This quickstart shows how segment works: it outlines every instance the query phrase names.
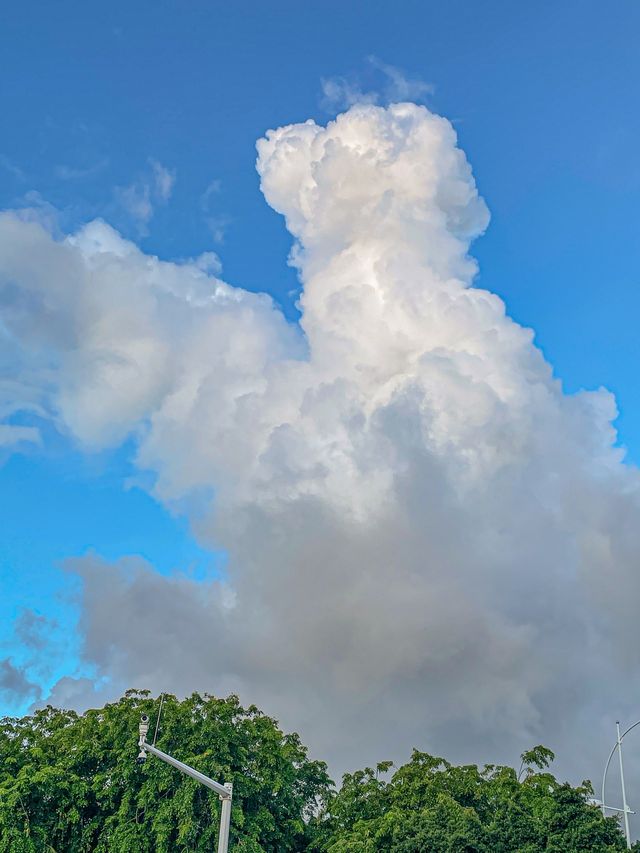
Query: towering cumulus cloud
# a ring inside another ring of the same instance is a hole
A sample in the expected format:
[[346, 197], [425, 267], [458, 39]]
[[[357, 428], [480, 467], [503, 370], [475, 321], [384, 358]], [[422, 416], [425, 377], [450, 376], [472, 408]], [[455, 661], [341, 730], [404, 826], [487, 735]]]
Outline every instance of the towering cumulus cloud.
[[[229, 554], [225, 579], [208, 585], [179, 576], [167, 579], [133, 558], [112, 567], [89, 556], [70, 565], [85, 580], [81, 623], [84, 654], [114, 690], [133, 684], [161, 689], [237, 690], [302, 731], [317, 753], [332, 756], [337, 767], [404, 754], [414, 745], [462, 758], [505, 757], [542, 739], [576, 757], [578, 740], [589, 730], [597, 742], [615, 684], [620, 713], [631, 707], [618, 666], [634, 668], [638, 634], [640, 512], [637, 470], [625, 465], [614, 443], [615, 401], [604, 391], [567, 396], [533, 341], [531, 332], [511, 321], [500, 298], [472, 285], [476, 268], [468, 244], [486, 228], [489, 218], [450, 123], [421, 107], [399, 103], [387, 109], [358, 105], [323, 128], [310, 121], [270, 132], [258, 144], [258, 169], [266, 201], [286, 218], [302, 283], [300, 325], [288, 324], [270, 298], [227, 286], [208, 272], [206, 258], [178, 265], [146, 256], [100, 221], [59, 242], [38, 226], [9, 213], [0, 220], [0, 282], [5, 321], [4, 358], [19, 378], [3, 391], [6, 411], [31, 408], [90, 450], [136, 437], [138, 467], [155, 474], [155, 493], [166, 503], [187, 507], [200, 540]], [[81, 701], [85, 683], [66, 678], [53, 691], [58, 701]]]

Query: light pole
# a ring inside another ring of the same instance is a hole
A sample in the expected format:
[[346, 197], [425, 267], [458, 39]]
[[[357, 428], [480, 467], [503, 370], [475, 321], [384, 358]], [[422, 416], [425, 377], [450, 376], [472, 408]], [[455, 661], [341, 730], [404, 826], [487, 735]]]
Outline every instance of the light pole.
[[160, 750], [146, 741], [149, 724], [149, 717], [142, 713], [139, 728], [139, 740], [140, 752], [138, 756], [138, 762], [146, 761], [146, 752], [154, 755], [217, 793], [222, 803], [217, 853], [228, 853], [228, 847], [233, 787], [232, 783], [221, 784], [211, 779], [203, 774]]
[[[620, 724], [616, 720], [616, 726], [617, 738], [605, 765], [602, 784], [602, 799], [601, 803], [602, 807], [603, 815], [606, 815], [606, 810], [624, 813], [625, 833], [627, 848], [631, 850], [631, 839], [628, 814], [636, 814], [629, 807], [627, 802], [622, 753], [622, 740], [630, 731], [640, 724], [639, 720], [626, 729], [621, 735], [620, 730]], [[605, 788], [607, 773], [610, 763], [617, 749], [618, 753], [622, 793], [623, 809], [605, 805]]]

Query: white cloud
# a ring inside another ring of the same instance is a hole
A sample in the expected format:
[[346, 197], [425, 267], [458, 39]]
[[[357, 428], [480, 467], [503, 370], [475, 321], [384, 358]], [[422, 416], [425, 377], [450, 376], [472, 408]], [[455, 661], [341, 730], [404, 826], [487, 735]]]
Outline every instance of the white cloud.
[[[623, 718], [636, 701], [627, 676], [636, 672], [638, 573], [640, 495], [637, 469], [625, 465], [615, 443], [613, 398], [605, 390], [566, 396], [528, 331], [510, 320], [499, 297], [475, 286], [469, 243], [487, 227], [488, 214], [450, 123], [422, 107], [399, 103], [386, 109], [361, 104], [322, 128], [312, 122], [272, 130], [258, 145], [258, 169], [266, 201], [286, 218], [303, 286], [300, 327], [288, 324], [270, 298], [227, 286], [200, 263], [167, 263], [146, 255], [102, 222], [91, 223], [75, 235], [57, 242], [41, 226], [5, 213], [0, 219], [0, 288], [5, 326], [4, 357], [40, 380], [39, 405], [86, 447], [103, 447], [136, 436], [139, 468], [156, 473], [156, 496], [174, 506], [184, 500], [200, 540], [229, 552], [226, 583], [199, 584], [182, 577], [163, 578], [142, 562], [102, 563], [92, 556], [71, 566], [84, 580], [81, 623], [85, 659], [114, 690], [131, 685], [174, 690], [237, 690], [278, 715], [339, 767], [406, 753], [414, 745], [460, 758], [511, 759], [531, 743], [544, 741], [572, 756], [575, 772], [590, 774], [604, 748], [601, 733], [613, 697]], [[86, 683], [66, 679], [59, 691], [81, 703]]]

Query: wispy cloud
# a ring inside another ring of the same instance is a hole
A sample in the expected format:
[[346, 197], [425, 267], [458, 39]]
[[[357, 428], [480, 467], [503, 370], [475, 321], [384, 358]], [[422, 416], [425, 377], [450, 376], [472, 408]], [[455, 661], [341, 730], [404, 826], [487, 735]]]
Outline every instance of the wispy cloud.
[[379, 93], [374, 91], [364, 92], [360, 81], [354, 78], [334, 76], [330, 78], [322, 78], [321, 82], [322, 94], [321, 104], [326, 110], [347, 109], [356, 104], [376, 104], [380, 98]]
[[148, 163], [149, 169], [128, 186], [115, 188], [116, 201], [134, 222], [141, 237], [148, 233], [148, 225], [154, 214], [156, 206], [166, 204], [171, 197], [176, 178], [175, 171], [170, 170], [154, 159], [150, 159]]
[[220, 244], [224, 242], [225, 233], [228, 226], [232, 220], [227, 214], [213, 211], [214, 206], [213, 201], [220, 193], [222, 184], [220, 179], [213, 179], [208, 185], [202, 195], [200, 201], [201, 207], [205, 215], [205, 221], [209, 231], [215, 243]]
[[50, 640], [51, 631], [58, 627], [56, 622], [40, 614], [29, 608], [24, 608], [13, 624], [16, 636], [24, 648], [35, 650], [40, 650], [46, 647]]
[[216, 244], [220, 244], [224, 243], [225, 234], [228, 227], [232, 220], [228, 215], [222, 214], [217, 215], [210, 215], [205, 218], [206, 223], [213, 239]]
[[158, 199], [163, 202], [167, 202], [171, 196], [175, 182], [175, 171], [171, 171], [165, 167], [158, 161], [151, 159], [150, 164], [152, 169], [153, 177], [152, 187]]
[[34, 427], [0, 423], [0, 448], [14, 447], [20, 444], [26, 443], [37, 444], [41, 443], [41, 437], [38, 429]]
[[368, 56], [367, 67], [364, 71], [348, 75], [323, 78], [321, 82], [322, 93], [321, 106], [330, 111], [348, 108], [356, 104], [387, 104], [392, 102], [419, 101], [434, 93], [434, 85], [427, 82], [373, 56]]
[[105, 158], [87, 167], [76, 167], [65, 165], [59, 165], [55, 167], [54, 172], [55, 176], [61, 180], [67, 181], [80, 180], [92, 176], [101, 172], [107, 167], [109, 162], [108, 158]]
[[210, 181], [201, 197], [201, 204], [204, 210], [208, 210], [209, 208], [211, 198], [220, 193], [222, 185], [221, 180], [216, 178]]
[[39, 686], [31, 681], [23, 668], [14, 664], [9, 658], [5, 658], [0, 661], [0, 695], [4, 694], [8, 698], [13, 701], [23, 702], [29, 699], [37, 699], [41, 694], [41, 690]]
[[368, 57], [368, 61], [374, 68], [379, 70], [387, 79], [387, 83], [384, 89], [384, 95], [388, 100], [409, 101], [418, 101], [435, 92], [435, 85], [423, 80], [416, 75], [412, 75], [393, 65], [386, 63], [373, 55]]
[[20, 200], [20, 207], [16, 210], [24, 221], [36, 222], [52, 233], [59, 233], [61, 215], [61, 211], [44, 198], [38, 190], [30, 190], [24, 194]]
[[22, 182], [26, 181], [26, 176], [21, 167], [5, 155], [0, 153], [0, 166], [6, 171], [10, 173], [13, 177]]

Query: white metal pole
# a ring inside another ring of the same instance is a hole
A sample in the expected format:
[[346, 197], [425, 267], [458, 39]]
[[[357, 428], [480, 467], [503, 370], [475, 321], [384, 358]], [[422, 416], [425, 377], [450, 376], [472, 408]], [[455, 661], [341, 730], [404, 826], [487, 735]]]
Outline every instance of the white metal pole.
[[624, 776], [622, 750], [622, 740], [620, 734], [620, 726], [619, 721], [616, 721], [617, 739], [622, 792], [626, 841], [628, 849], [631, 849], [631, 841], [628, 814], [629, 811], [626, 798], [626, 792]]
[[228, 796], [224, 797], [220, 796], [221, 804], [221, 812], [219, 833], [218, 848], [217, 853], [228, 853], [228, 849], [230, 826], [230, 822], [232, 799], [233, 785], [230, 783], [225, 783], [224, 787], [228, 790]]
[[148, 730], [148, 716], [143, 714], [139, 728], [139, 745], [141, 749], [139, 759], [145, 760], [145, 751], [159, 758], [171, 766], [179, 770], [217, 793], [222, 802], [218, 846], [217, 853], [228, 853], [228, 847], [230, 827], [231, 807], [233, 787], [232, 783], [221, 784], [211, 779], [188, 765], [183, 763], [152, 745], [146, 742], [146, 737]]
[[218, 783], [196, 770], [158, 749], [145, 741], [142, 745], [143, 749], [161, 759], [175, 768], [216, 792], [221, 798], [229, 798], [228, 788]]

